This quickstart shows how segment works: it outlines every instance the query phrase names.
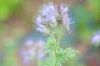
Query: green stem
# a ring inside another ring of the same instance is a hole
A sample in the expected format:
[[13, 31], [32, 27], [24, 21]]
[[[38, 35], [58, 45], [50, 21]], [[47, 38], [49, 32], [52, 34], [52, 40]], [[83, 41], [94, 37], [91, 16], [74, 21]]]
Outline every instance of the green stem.
[[[59, 43], [57, 43], [60, 42], [61, 37], [63, 28], [63, 25], [64, 24], [60, 25], [60, 33], [58, 37], [58, 41], [58, 42], [55, 43], [54, 44], [54, 48], [55, 46], [54, 50], [55, 54], [54, 52], [55, 64], [54, 66], [57, 66], [57, 59], [59, 46]], [[51, 32], [55, 40], [55, 36], [54, 33], [53, 33], [51, 28], [49, 24], [48, 27], [50, 28], [50, 32]]]
[[59, 43], [61, 38], [63, 27], [63, 23], [60, 27], [60, 33], [58, 39]]
[[50, 33], [52, 33], [52, 30], [50, 25], [48, 23], [49, 30], [50, 28]]
[[[57, 60], [58, 52], [59, 47], [59, 43], [55, 43], [57, 44], [54, 44], [55, 48], [55, 60]], [[62, 35], [63, 23], [60, 28], [60, 33], [58, 38], [58, 42], [60, 42], [61, 36]], [[55, 62], [55, 66], [57, 66], [57, 62]], [[54, 34], [53, 36], [55, 37]]]
[[[58, 55], [57, 49], [58, 51], [57, 47], [58, 47], [57, 43], [52, 44], [54, 45], [54, 53], [53, 57], [55, 61], [55, 62], [54, 66], [57, 66], [57, 61], [56, 63], [57, 57], [57, 53]], [[53, 32], [52, 31], [53, 40], [55, 40], [55, 36]]]
[[[58, 52], [57, 54], [57, 52], [58, 48], [56, 47], [58, 47], [56, 43], [55, 46], [55, 59], [56, 61], [57, 59]], [[56, 66], [57, 66], [57, 62], [55, 61], [55, 65]]]

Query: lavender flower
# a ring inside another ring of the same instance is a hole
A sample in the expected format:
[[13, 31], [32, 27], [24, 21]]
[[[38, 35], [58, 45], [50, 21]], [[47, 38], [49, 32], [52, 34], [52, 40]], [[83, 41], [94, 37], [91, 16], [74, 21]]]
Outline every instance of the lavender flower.
[[61, 14], [61, 18], [64, 25], [66, 24], [66, 25], [70, 24], [70, 21], [68, 13], [68, 6], [67, 6], [63, 4], [60, 5], [61, 12], [60, 10]]
[[38, 25], [42, 24], [43, 20], [42, 16], [41, 15], [38, 15], [37, 19], [36, 17], [36, 24]]
[[92, 38], [92, 44], [100, 44], [100, 31], [99, 31], [97, 32], [96, 32], [94, 36]]
[[[47, 3], [49, 4], [43, 5], [43, 6], [40, 10], [39, 14], [36, 19], [36, 23], [37, 27], [36, 30], [42, 32], [42, 33], [46, 33], [48, 29], [47, 25], [48, 27], [48, 25], [53, 27], [55, 27], [59, 24], [63, 24], [67, 29], [70, 33], [69, 29], [70, 23], [71, 25], [68, 13], [68, 6], [63, 4], [60, 5], [60, 9], [57, 9], [57, 5], [56, 5], [51, 2]], [[61, 23], [58, 23], [58, 21], [61, 21]], [[52, 25], [53, 25], [54, 26], [52, 26]]]
[[47, 3], [49, 4], [43, 5], [43, 6], [41, 10], [40, 9], [40, 13], [43, 19], [43, 23], [45, 24], [52, 23], [56, 25], [57, 23], [57, 19], [58, 15], [57, 6], [55, 5], [51, 2]]
[[60, 14], [61, 12], [61, 17], [63, 25], [66, 25], [64, 26], [68, 28], [67, 29], [69, 32], [70, 34], [70, 27], [69, 29], [71, 22], [69, 18], [68, 12], [69, 10], [68, 11], [68, 6], [64, 4], [61, 4], [60, 7], [60, 11], [61, 9]]
[[55, 26], [56, 24], [57, 26], [57, 21], [58, 13], [56, 5], [54, 5], [54, 4], [50, 2], [51, 3], [49, 3], [45, 5], [43, 5], [43, 6], [40, 10], [40, 12], [36, 19], [36, 23], [37, 27], [36, 30], [42, 32], [42, 33], [46, 33], [47, 29], [46, 28], [47, 25], [52, 24]]
[[44, 25], [40, 24], [37, 25], [39, 26], [35, 29], [38, 31], [43, 32], [41, 33], [46, 33], [47, 31], [46, 27]]

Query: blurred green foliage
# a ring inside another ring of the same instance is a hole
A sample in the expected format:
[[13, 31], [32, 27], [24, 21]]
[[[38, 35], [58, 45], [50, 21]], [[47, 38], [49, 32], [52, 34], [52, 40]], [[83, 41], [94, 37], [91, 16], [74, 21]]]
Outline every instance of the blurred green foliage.
[[7, 30], [7, 25], [3, 24], [5, 23], [0, 23], [0, 36], [6, 32]]
[[100, 0], [87, 0], [88, 2], [89, 7], [91, 11], [96, 19], [97, 20], [99, 20], [100, 22], [100, 15], [99, 17], [100, 11]]
[[0, 20], [2, 23], [2, 20], [6, 20], [13, 12], [17, 11], [22, 1], [23, 0], [0, 0]]
[[[95, 17], [93, 13], [88, 10], [88, 7], [84, 7], [86, 6], [83, 4], [75, 4], [75, 5], [71, 7], [71, 11], [72, 15], [71, 15], [73, 19], [75, 22], [75, 24], [73, 25], [75, 29], [75, 32], [77, 33], [75, 33], [79, 39], [80, 40], [81, 40], [84, 41], [82, 40], [89, 41], [91, 37], [91, 36], [95, 30], [99, 29], [100, 27], [97, 23], [96, 20], [97, 19], [93, 17]], [[98, 16], [97, 14], [96, 16]], [[93, 10], [93, 12], [94, 12], [94, 11]], [[98, 25], [98, 26], [97, 27], [97, 25]]]
[[[4, 47], [6, 54], [4, 59], [5, 63], [4, 61], [4, 66], [18, 66], [17, 63], [16, 59], [17, 61], [16, 56], [16, 44], [14, 39], [12, 38], [6, 38], [2, 41], [4, 41]], [[13, 63], [12, 64], [12, 62], [13, 62]]]

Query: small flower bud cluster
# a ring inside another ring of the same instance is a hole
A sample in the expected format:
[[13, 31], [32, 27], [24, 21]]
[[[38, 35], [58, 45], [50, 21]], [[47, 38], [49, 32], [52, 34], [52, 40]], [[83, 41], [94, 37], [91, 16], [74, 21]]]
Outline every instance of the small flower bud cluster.
[[[36, 18], [35, 20], [36, 22], [37, 27], [36, 30], [42, 32], [42, 33], [46, 33], [48, 29], [48, 26], [53, 25], [55, 27], [60, 24], [61, 24], [67, 27], [68, 31], [69, 29], [69, 25], [71, 24], [70, 21], [68, 13], [68, 6], [63, 4], [61, 4], [59, 10], [57, 7], [57, 5], [56, 5], [51, 2], [47, 3], [49, 4], [42, 5], [44, 6], [40, 9], [39, 14]], [[61, 23], [58, 22], [59, 20], [60, 22]]]

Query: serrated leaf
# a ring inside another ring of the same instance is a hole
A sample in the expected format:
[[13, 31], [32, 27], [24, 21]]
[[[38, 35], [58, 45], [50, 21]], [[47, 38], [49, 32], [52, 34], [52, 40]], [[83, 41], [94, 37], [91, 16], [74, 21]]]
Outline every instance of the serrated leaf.
[[78, 50], [75, 50], [69, 47], [69, 49], [68, 47], [65, 51], [68, 58], [71, 58], [75, 56], [77, 51]]

